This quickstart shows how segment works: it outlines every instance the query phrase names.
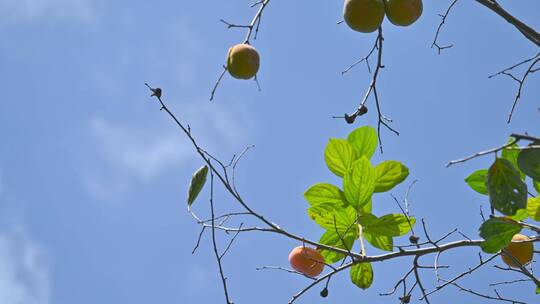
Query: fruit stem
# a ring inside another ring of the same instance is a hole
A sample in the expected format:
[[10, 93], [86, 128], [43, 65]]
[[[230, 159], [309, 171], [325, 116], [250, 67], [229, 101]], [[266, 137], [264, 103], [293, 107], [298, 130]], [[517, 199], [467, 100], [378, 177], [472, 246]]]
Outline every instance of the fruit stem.
[[361, 224], [358, 224], [359, 232], [359, 239], [361, 247], [361, 250], [360, 255], [365, 256], [366, 254], [365, 247], [363, 239], [363, 228]]

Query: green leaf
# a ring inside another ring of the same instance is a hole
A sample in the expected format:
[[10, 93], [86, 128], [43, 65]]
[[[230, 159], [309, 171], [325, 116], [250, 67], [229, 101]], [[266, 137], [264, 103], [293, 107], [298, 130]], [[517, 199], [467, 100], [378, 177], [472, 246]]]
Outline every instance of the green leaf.
[[409, 232], [416, 222], [415, 218], [411, 217], [407, 220], [406, 216], [402, 214], [388, 214], [378, 218], [371, 214], [369, 215], [359, 217], [360, 224], [362, 225], [367, 233], [375, 235], [382, 235], [386, 236], [393, 237], [401, 236]]
[[345, 208], [341, 206], [330, 203], [323, 203], [311, 206], [308, 210], [308, 214], [311, 219], [315, 221], [318, 225], [327, 230], [336, 230], [342, 233], [346, 231], [352, 229], [349, 227], [353, 226], [356, 221], [356, 210], [349, 206]]
[[537, 287], [536, 290], [536, 294], [540, 294], [540, 287]]
[[491, 205], [497, 210], [506, 215], [514, 216], [518, 210], [526, 208], [527, 196], [527, 185], [521, 180], [519, 172], [515, 169], [509, 161], [504, 159], [498, 158], [488, 170], [487, 186]]
[[480, 228], [480, 235], [485, 241], [481, 245], [481, 247], [484, 252], [493, 254], [498, 252], [505, 247], [510, 243], [513, 236], [521, 231], [521, 226], [517, 222], [510, 220], [502, 218], [492, 218], [485, 222], [484, 222]]
[[529, 198], [527, 204], [527, 212], [530, 217], [534, 220], [538, 222], [540, 222], [540, 197], [535, 197], [537, 198]]
[[384, 192], [389, 190], [405, 180], [409, 174], [408, 168], [404, 165], [396, 161], [385, 161], [375, 166], [376, 179], [375, 184], [375, 188], [374, 192]]
[[[355, 241], [358, 237], [358, 231], [356, 226], [354, 226], [345, 234], [341, 238], [334, 229], [327, 230], [320, 238], [319, 243], [326, 245], [343, 249], [347, 250], [351, 250]], [[324, 259], [327, 264], [331, 264], [335, 263], [339, 261], [345, 257], [345, 255], [333, 251], [322, 249], [320, 252]]]
[[348, 204], [346, 201], [344, 194], [338, 187], [327, 183], [319, 183], [310, 187], [304, 194], [305, 199], [312, 205], [323, 203], [330, 203], [344, 206]]
[[375, 171], [370, 162], [365, 156], [364, 156], [354, 162], [351, 168], [344, 177], [343, 182], [344, 193], [347, 200], [356, 210], [360, 210], [363, 206], [369, 202], [374, 190], [375, 184]]
[[[520, 152], [517, 160], [519, 168], [528, 176], [532, 178], [537, 181], [540, 181], [540, 149], [537, 148], [533, 149], [525, 149]], [[540, 142], [535, 142], [534, 145], [540, 145]]]
[[486, 169], [481, 169], [483, 170], [478, 170], [473, 173], [466, 178], [465, 179], [466, 183], [475, 191], [481, 194], [488, 195], [487, 184], [487, 180], [488, 170]]
[[364, 156], [368, 159], [372, 157], [377, 147], [378, 142], [377, 139], [377, 134], [375, 129], [369, 126], [365, 126], [356, 129], [349, 134], [347, 139], [352, 146], [356, 152], [357, 158]]
[[[520, 153], [520, 150], [514, 149], [510, 149], [506, 148], [502, 150], [502, 158], [508, 160], [520, 173], [520, 175], [523, 181], [525, 178], [525, 174], [519, 169], [518, 162], [518, 157]], [[508, 147], [515, 148], [519, 146], [515, 143]], [[515, 139], [511, 137], [508, 141], [507, 143], [509, 143], [515, 141]]]
[[373, 279], [373, 271], [371, 263], [360, 263], [352, 266], [350, 272], [350, 277], [352, 282], [357, 286], [362, 289], [368, 289], [372, 285]]
[[331, 171], [339, 177], [343, 177], [350, 167], [355, 159], [355, 153], [352, 147], [347, 140], [339, 139], [330, 139], [326, 147], [324, 155], [326, 164], [330, 171]]
[[372, 199], [370, 199], [368, 203], [362, 206], [359, 212], [360, 215], [365, 214], [371, 214], [372, 212]]
[[533, 180], [533, 184], [535, 189], [537, 192], [538, 193], [540, 194], [540, 181]]
[[363, 234], [366, 240], [373, 246], [382, 250], [383, 250], [391, 252], [393, 251], [393, 238], [390, 236], [383, 235], [373, 234], [366, 232], [363, 233]]
[[512, 219], [516, 221], [522, 221], [528, 218], [529, 216], [527, 210], [528, 209], [519, 209], [516, 213], [515, 215], [509, 217]]
[[197, 197], [204, 186], [207, 178], [208, 171], [208, 167], [205, 165], [197, 170], [193, 175], [188, 189], [187, 202], [189, 207], [192, 207], [191, 206]]

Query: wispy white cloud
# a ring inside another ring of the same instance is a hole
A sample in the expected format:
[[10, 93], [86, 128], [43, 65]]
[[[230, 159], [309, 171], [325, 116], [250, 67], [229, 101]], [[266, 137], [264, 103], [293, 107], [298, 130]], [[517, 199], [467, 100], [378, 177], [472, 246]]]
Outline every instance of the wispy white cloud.
[[50, 282], [48, 258], [43, 249], [25, 233], [23, 229], [19, 228], [0, 232], [0, 303], [27, 304], [46, 304], [50, 303], [50, 294], [51, 286]]
[[3, 24], [26, 22], [38, 18], [73, 18], [85, 21], [91, 21], [94, 17], [92, 7], [92, 0], [0, 0], [0, 17]]
[[[97, 154], [92, 155], [93, 159], [82, 170], [83, 182], [89, 193], [100, 199], [116, 198], [129, 190], [137, 183], [144, 182], [150, 182], [169, 170], [180, 170], [188, 165], [199, 165], [200, 161], [190, 142], [172, 125], [166, 128], [159, 122], [142, 124], [124, 123], [115, 122], [101, 117], [94, 117], [89, 124], [90, 139]], [[249, 129], [242, 127], [243, 121], [239, 117], [247, 117], [241, 113], [234, 113], [223, 106], [217, 106], [206, 101], [191, 106], [186, 106], [181, 116], [192, 126], [194, 136], [201, 140], [201, 144], [210, 151], [232, 151], [226, 158], [239, 151], [246, 145], [246, 135], [253, 132], [253, 128]]]
[[182, 143], [179, 137], [170, 133], [166, 134], [154, 133], [143, 126], [128, 126], [110, 122], [102, 118], [96, 118], [91, 121], [90, 129], [100, 151], [111, 164], [115, 164], [117, 168], [124, 169], [144, 180], [152, 179], [157, 174], [168, 167], [176, 165], [189, 158], [188, 147]]

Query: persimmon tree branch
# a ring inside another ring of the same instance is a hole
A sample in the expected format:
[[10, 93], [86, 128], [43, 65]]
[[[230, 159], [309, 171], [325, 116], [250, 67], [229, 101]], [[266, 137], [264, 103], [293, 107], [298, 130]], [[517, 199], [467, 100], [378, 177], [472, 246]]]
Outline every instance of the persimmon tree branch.
[[[505, 9], [495, 0], [474, 0], [479, 4], [490, 10], [505, 20], [517, 29], [523, 36], [536, 45], [540, 47], [540, 34], [534, 29], [510, 13]], [[438, 27], [432, 44], [432, 48], [437, 47], [439, 55], [442, 50], [449, 48], [453, 46], [452, 44], [444, 46], [442, 46], [438, 43], [438, 39], [440, 35], [441, 30], [452, 10], [456, 4], [460, 0], [453, 0], [448, 7], [445, 12], [439, 15], [442, 19]]]
[[[455, 230], [433, 242], [428, 232], [424, 221], [423, 225], [427, 241], [422, 243], [405, 246], [397, 246], [398, 250], [378, 255], [367, 255], [356, 253], [351, 250], [325, 245], [290, 232], [282, 228], [254, 210], [241, 196], [234, 182], [234, 172], [231, 176], [238, 163], [249, 147], [237, 156], [233, 157], [229, 163], [221, 161], [202, 148], [197, 141], [190, 126], [181, 122], [179, 118], [167, 107], [162, 97], [162, 90], [145, 84], [156, 99], [161, 111], [164, 111], [187, 138], [197, 153], [210, 170], [211, 182], [210, 219], [202, 219], [189, 209], [196, 222], [202, 226], [197, 242], [196, 249], [206, 228], [211, 229], [214, 253], [218, 262], [220, 276], [224, 287], [226, 303], [231, 304], [227, 290], [226, 279], [221, 262], [224, 256], [240, 234], [246, 232], [269, 232], [313, 246], [342, 254], [350, 259], [349, 263], [343, 260], [342, 266], [336, 267], [326, 264], [330, 270], [323, 275], [313, 280], [310, 284], [293, 296], [289, 303], [292, 303], [313, 287], [339, 273], [359, 263], [373, 263], [409, 257], [413, 258], [413, 270], [416, 280], [409, 291], [405, 291], [401, 298], [405, 300], [418, 285], [425, 299], [429, 304], [427, 297], [429, 293], [421, 282], [419, 269], [428, 268], [419, 264], [419, 259], [425, 255], [442, 253], [457, 248], [471, 247], [477, 248], [485, 241], [481, 240], [464, 239], [441, 244], [445, 239], [456, 232]], [[239, 205], [244, 210], [227, 213], [219, 216], [215, 214], [213, 199], [214, 184], [215, 180], [219, 181], [228, 193]], [[228, 220], [237, 217], [252, 217], [259, 221], [263, 226], [244, 227], [242, 222], [238, 227], [226, 226]], [[218, 231], [234, 234], [223, 252], [219, 253], [216, 239]], [[539, 139], [526, 135], [513, 135], [516, 140], [525, 140], [534, 141]], [[528, 241], [533, 242], [539, 241], [540, 237], [533, 237]], [[406, 203], [405, 212], [408, 215], [408, 203]]]
[[447, 49], [453, 47], [453, 44], [441, 45], [439, 41], [438, 40], [441, 33], [441, 31], [447, 20], [453, 8], [457, 3], [460, 0], [453, 0], [453, 1], [448, 7], [444, 13], [438, 15], [441, 17], [441, 21], [438, 26], [432, 43], [431, 48], [436, 47], [438, 51], [438, 54], [442, 54], [440, 53], [445, 49]]
[[[263, 13], [268, 4], [269, 4], [270, 0], [260, 0], [251, 5], [250, 7], [254, 7], [259, 6], [259, 7], [256, 13], [249, 24], [236, 24], [228, 22], [224, 19], [220, 19], [220, 22], [224, 23], [229, 29], [234, 28], [247, 29], [246, 35], [243, 42], [245, 44], [251, 44], [251, 37], [256, 41], [259, 30], [262, 18]], [[222, 65], [223, 69], [215, 83], [211, 92], [210, 100], [211, 102], [214, 98], [217, 90], [220, 84], [228, 69], [226, 65]], [[254, 77], [255, 81], [260, 92], [260, 86], [256, 76]]]
[[[539, 142], [540, 138], [531, 136], [524, 134], [511, 134], [512, 140], [506, 144], [487, 150], [480, 152], [474, 154], [460, 159], [453, 160], [447, 163], [446, 167], [449, 167], [458, 163], [463, 163], [472, 159], [489, 154], [493, 154], [505, 149], [512, 149], [516, 150], [530, 149], [531, 146], [520, 147], [514, 148], [509, 148], [513, 145], [523, 140], [534, 142]], [[536, 148], [535, 146], [531, 148]]]
[[366, 56], [352, 64], [341, 73], [344, 74], [357, 65], [362, 62], [366, 62], [368, 70], [371, 74], [371, 68], [369, 64], [369, 59], [373, 54], [376, 49], [376, 65], [369, 85], [359, 105], [356, 110], [349, 114], [344, 114], [344, 116], [333, 116], [333, 118], [344, 118], [347, 123], [350, 124], [354, 123], [357, 118], [367, 113], [368, 109], [366, 104], [370, 96], [374, 98], [378, 116], [377, 131], [380, 151], [383, 152], [383, 148], [381, 132], [381, 127], [383, 126], [390, 131], [399, 136], [399, 132], [389, 125], [393, 121], [383, 114], [381, 110], [380, 101], [377, 89], [377, 83], [380, 70], [385, 67], [382, 62], [384, 37], [382, 27], [379, 27], [377, 37], [373, 46]]
[[496, 14], [504, 19], [509, 23], [515, 27], [525, 37], [537, 46], [540, 47], [540, 34], [534, 29], [511, 14], [500, 5], [498, 1], [492, 0], [477, 0], [475, 1], [492, 11]]
[[[506, 75], [514, 81], [518, 83], [518, 86], [510, 112], [508, 116], [507, 123], [510, 123], [517, 104], [521, 97], [522, 89], [528, 77], [540, 69], [537, 65], [540, 60], [540, 53], [537, 53], [536, 55], [501, 71], [489, 76], [488, 78], [492, 78], [501, 75]], [[529, 40], [539, 47], [540, 47], [540, 34], [534, 29], [511, 14], [506, 10], [495, 0], [474, 0], [477, 2], [497, 14], [511, 24], [517, 29]], [[456, 4], [460, 0], [453, 0], [444, 13], [440, 14], [441, 20], [435, 34], [431, 47], [436, 47], [439, 54], [445, 49], [452, 48], [454, 44], [442, 45], [438, 41], [443, 27], [446, 22], [449, 15]], [[530, 63], [523, 75], [519, 77], [512, 73], [513, 70], [527, 63]]]
[[[536, 72], [540, 69], [537, 65], [540, 61], [540, 52], [534, 56], [528, 59], [522, 61], [492, 75], [488, 76], [488, 78], [492, 78], [498, 76], [503, 75], [507, 76], [519, 84], [516, 93], [512, 107], [508, 116], [507, 123], [510, 123], [516, 106], [521, 97], [522, 89], [524, 85], [527, 78], [532, 74]], [[525, 71], [521, 77], [516, 76], [511, 72], [515, 69], [527, 63], [530, 63]]]

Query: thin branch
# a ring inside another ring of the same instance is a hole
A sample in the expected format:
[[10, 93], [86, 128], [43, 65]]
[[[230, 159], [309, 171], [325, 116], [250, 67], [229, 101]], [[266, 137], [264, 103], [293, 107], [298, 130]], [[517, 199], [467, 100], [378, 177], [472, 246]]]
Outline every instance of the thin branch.
[[370, 96], [373, 95], [376, 105], [378, 117], [378, 124], [377, 129], [378, 133], [379, 147], [382, 154], [383, 148], [381, 136], [381, 126], [385, 127], [390, 131], [399, 136], [399, 132], [394, 129], [388, 124], [393, 121], [381, 113], [380, 101], [377, 90], [377, 83], [379, 72], [385, 66], [382, 64], [383, 44], [384, 39], [383, 34], [382, 27], [378, 27], [378, 34], [374, 45], [368, 54], [368, 55], [354, 63], [348, 68], [341, 73], [345, 73], [353, 67], [364, 61], [368, 64], [368, 71], [371, 72], [368, 61], [370, 56], [377, 50], [377, 60], [375, 69], [369, 86], [356, 110], [349, 114], [344, 114], [344, 116], [333, 116], [333, 118], [343, 118], [349, 124], [353, 124], [357, 117], [361, 116], [367, 113], [368, 109], [366, 104]]
[[536, 45], [540, 47], [540, 34], [535, 30], [529, 26], [512, 15], [501, 6], [497, 1], [493, 0], [477, 0], [475, 1], [484, 6], [492, 11], [504, 19], [511, 24], [525, 36], [525, 37]]
[[225, 277], [221, 261], [221, 257], [218, 251], [215, 233], [215, 220], [213, 199], [214, 177], [214, 173], [210, 172], [211, 181], [210, 182], [210, 205], [212, 221], [212, 241], [214, 253], [218, 264], [220, 276], [222, 281], [226, 302], [226, 304], [233, 304], [229, 297], [229, 294], [227, 286], [227, 278]]
[[480, 263], [474, 267], [469, 269], [469, 270], [462, 273], [456, 276], [452, 279], [447, 281], [445, 280], [442, 281], [446, 282], [441, 285], [438, 285], [435, 289], [429, 292], [423, 297], [422, 296], [421, 301], [425, 296], [429, 296], [451, 284], [464, 277], [471, 274], [472, 273], [476, 270], [485, 265], [500, 255], [496, 254], [484, 261], [480, 261]]
[[275, 266], [261, 266], [263, 267], [258, 267], [255, 269], [259, 271], [262, 270], [275, 270], [284, 271], [290, 273], [297, 274], [309, 279], [314, 280], [316, 279], [303, 274], [295, 270], [289, 269], [283, 267]]
[[504, 149], [508, 148], [517, 143], [521, 140], [534, 141], [532, 142], [540, 141], [540, 138], [535, 137], [527, 135], [517, 134], [512, 134], [510, 136], [514, 138], [510, 142], [501, 146], [490, 149], [485, 151], [479, 152], [469, 156], [459, 159], [451, 161], [447, 163], [446, 167], [449, 167], [453, 165], [458, 163], [462, 163], [472, 159], [478, 157], [493, 153], [496, 153]]
[[527, 304], [527, 303], [511, 299], [503, 298], [495, 288], [493, 292], [497, 295], [495, 297], [475, 291], [469, 288], [466, 288], [456, 283], [452, 283], [452, 285], [456, 287], [460, 290], [464, 292], [466, 292], [476, 296], [490, 300], [500, 301], [509, 303], [514, 304]]
[[[228, 29], [235, 28], [247, 29], [246, 37], [243, 42], [245, 44], [249, 44], [252, 37], [256, 39], [258, 34], [263, 12], [267, 6], [271, 0], [262, 0], [255, 3], [250, 7], [261, 5], [252, 19], [250, 23], [246, 25], [230, 23], [223, 19], [219, 20], [226, 25]], [[227, 71], [227, 68], [224, 64], [223, 68], [224, 68], [217, 80], [211, 92], [210, 101], [214, 99], [215, 94], [223, 78]], [[254, 77], [260, 92], [260, 86], [256, 76]]]
[[211, 92], [210, 101], [212, 101], [213, 100], [218, 87], [227, 71], [228, 70], [226, 66], [224, 64], [223, 66], [223, 70], [217, 80]]
[[456, 4], [459, 0], [453, 0], [453, 1], [449, 6], [444, 14], [438, 14], [441, 18], [441, 22], [440, 22], [435, 34], [435, 36], [432, 43], [431, 48], [436, 47], [438, 50], [438, 54], [441, 54], [442, 50], [447, 49], [453, 47], [453, 44], [445, 45], [441, 46], [438, 41], [441, 31], [452, 9]]

